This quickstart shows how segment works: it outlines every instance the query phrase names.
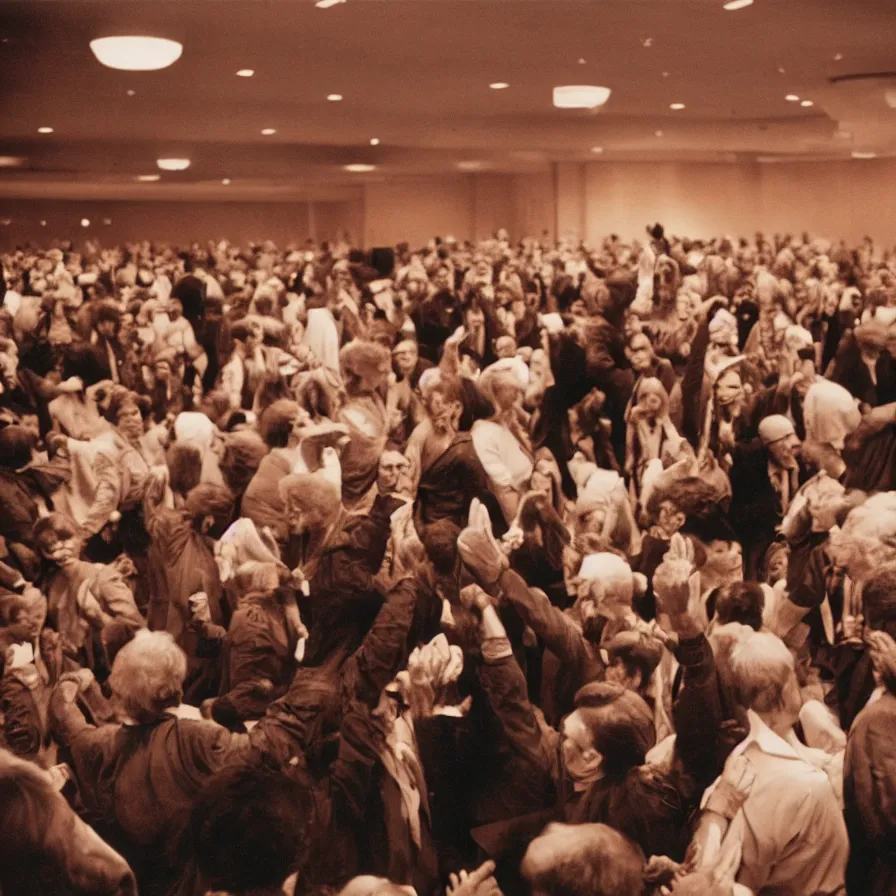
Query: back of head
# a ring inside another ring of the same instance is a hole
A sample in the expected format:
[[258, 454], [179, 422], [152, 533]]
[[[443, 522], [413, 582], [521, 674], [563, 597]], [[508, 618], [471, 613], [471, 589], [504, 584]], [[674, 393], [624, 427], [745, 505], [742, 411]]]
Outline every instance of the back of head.
[[0, 467], [12, 470], [20, 469], [25, 466], [31, 461], [36, 436], [29, 430], [17, 424], [0, 429]]
[[132, 640], [119, 650], [114, 662], [109, 682], [125, 713], [137, 722], [145, 723], [155, 721], [168, 709], [179, 705], [183, 694], [182, 689], [187, 667], [185, 654], [167, 632], [142, 630], [137, 632]]
[[620, 776], [644, 763], [647, 752], [655, 745], [656, 739], [655, 727], [651, 710], [640, 695], [620, 685], [606, 682], [591, 682], [580, 689], [575, 696], [575, 708], [582, 721], [588, 729], [596, 750], [603, 756], [602, 767], [607, 776]]
[[784, 642], [775, 635], [767, 632], [755, 632], [740, 640], [732, 649], [728, 663], [733, 683], [742, 706], [760, 713], [771, 712], [783, 708], [786, 690], [794, 677], [794, 659]]
[[221, 771], [205, 784], [194, 805], [191, 818], [193, 854], [204, 882], [210, 889], [225, 891], [234, 895], [262, 891], [277, 892], [289, 875], [301, 866], [306, 833], [312, 808], [308, 790], [293, 778], [280, 771], [259, 766], [240, 764]]
[[896, 620], [896, 562], [890, 562], [884, 564], [873, 571], [863, 585], [862, 592], [863, 607], [866, 620], [871, 628], [876, 629], [882, 628], [892, 621]]
[[718, 623], [722, 625], [732, 622], [736, 622], [749, 626], [757, 631], [762, 627], [763, 613], [765, 605], [765, 595], [760, 585], [755, 582], [738, 582], [718, 587], [709, 598], [714, 601], [714, 617]]
[[528, 846], [521, 868], [523, 877], [529, 882], [533, 896], [641, 896], [644, 888], [643, 877], [644, 859], [638, 847], [617, 831], [603, 824], [562, 825], [552, 824]]
[[175, 441], [169, 447], [166, 453], [165, 459], [169, 472], [169, 482], [173, 492], [184, 495], [200, 483], [202, 471], [202, 457], [199, 447], [189, 442], [179, 442]]
[[288, 399], [281, 399], [274, 402], [262, 413], [259, 424], [260, 432], [266, 444], [272, 448], [281, 448], [287, 446], [296, 421], [300, 414], [300, 409], [297, 403]]

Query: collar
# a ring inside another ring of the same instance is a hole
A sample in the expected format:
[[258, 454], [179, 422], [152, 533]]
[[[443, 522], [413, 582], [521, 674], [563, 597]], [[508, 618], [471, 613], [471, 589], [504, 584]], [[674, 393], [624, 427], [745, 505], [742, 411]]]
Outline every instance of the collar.
[[788, 734], [787, 739], [783, 738], [777, 734], [752, 710], [747, 710], [747, 716], [750, 726], [749, 732], [744, 740], [733, 749], [733, 755], [742, 755], [753, 743], [765, 754], [782, 758], [801, 760], [802, 758], [792, 744], [796, 739], [792, 729]]

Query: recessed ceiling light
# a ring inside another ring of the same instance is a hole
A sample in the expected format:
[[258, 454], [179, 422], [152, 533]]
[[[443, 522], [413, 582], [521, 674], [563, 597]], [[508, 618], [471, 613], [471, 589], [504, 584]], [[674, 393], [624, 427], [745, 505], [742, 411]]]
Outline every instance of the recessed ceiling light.
[[113, 69], [133, 71], [149, 71], [167, 68], [179, 59], [183, 51], [183, 45], [179, 42], [163, 38], [144, 36], [115, 36], [96, 39], [90, 42], [90, 48], [100, 63]]
[[662, 71], [662, 77], [664, 78], [668, 78], [670, 74], [668, 71], [664, 71], [663, 73]]
[[874, 152], [868, 151], [852, 151], [852, 159], [862, 160], [875, 159], [878, 155]]
[[601, 154], [604, 152], [604, 148], [601, 146], [593, 146], [595, 147], [591, 147], [590, 151], [595, 154]]
[[40, 222], [40, 226], [43, 227], [47, 226], [47, 221], [45, 220], [41, 220]]
[[751, 6], [755, 0], [730, 0], [723, 5], [723, 9], [729, 11], [736, 11]]
[[223, 178], [221, 182], [223, 186], [224, 185], [230, 185], [231, 183], [231, 179], [229, 178]]
[[270, 136], [276, 134], [277, 132], [275, 128], [265, 128], [261, 130], [261, 134], [266, 136]]
[[778, 67], [777, 71], [778, 71], [779, 74], [786, 74], [786, 69], [783, 67]]
[[369, 140], [371, 146], [377, 146], [380, 144], [380, 140], [378, 138], [374, 137]]
[[565, 109], [591, 109], [599, 107], [606, 103], [611, 93], [610, 88], [601, 86], [581, 85], [567, 85], [553, 88], [553, 103], [555, 107]]
[[190, 167], [190, 160], [183, 158], [161, 158], [156, 160], [158, 166], [161, 170], [170, 171], [183, 171]]
[[137, 181], [142, 182], [156, 182], [160, 180], [160, 174], [149, 174], [147, 175], [141, 175], [136, 177]]
[[810, 100], [804, 100], [799, 104], [803, 107], [807, 107], [806, 108], [814, 106], [814, 102]]
[[484, 164], [480, 161], [474, 160], [469, 161], [462, 161], [457, 163], [457, 167], [459, 170], [468, 172], [481, 170]]
[[669, 108], [674, 111], [678, 111], [683, 110], [687, 107], [682, 103], [672, 103]]
[[236, 72], [236, 75], [240, 77], [247, 78], [252, 77], [256, 72], [252, 69], [241, 69]]
[[0, 156], [0, 168], [5, 168], [20, 167], [24, 162], [24, 157], [8, 156]]
[[47, 126], [42, 126], [37, 129], [39, 134], [52, 134], [55, 130], [51, 127]]
[[785, 96], [785, 100], [789, 102], [798, 102], [800, 99], [798, 95], [793, 94], [789, 94]]
[[659, 130], [655, 131], [655, 136], [659, 138], [659, 137], [663, 137], [664, 133], [662, 130]]
[[104, 218], [102, 223], [106, 226], [107, 226], [111, 225], [112, 221], [108, 218]]
[[376, 170], [376, 166], [371, 164], [353, 163], [344, 166], [344, 170], [353, 173], [368, 173]]
[[327, 95], [327, 100], [331, 102], [339, 102], [343, 100], [343, 95], [336, 93]]
[[346, 1], [344, 0], [318, 0], [315, 4], [316, 7], [322, 9], [327, 9], [337, 5]]
[[90, 225], [90, 220], [86, 218], [82, 218], [80, 222], [81, 226], [85, 228], [89, 227]]
[[838, 52], [833, 57], [834, 61], [841, 61], [843, 58], [843, 54]]
[[494, 82], [489, 85], [489, 87], [494, 90], [501, 90], [508, 89], [510, 85], [506, 82]]
[[645, 48], [651, 48], [653, 43], [653, 37], [649, 37], [642, 40], [642, 46]]
[[136, 95], [136, 91], [132, 89], [130, 89], [126, 91], [127, 96], [129, 97], [133, 97]]
[[587, 60], [583, 57], [578, 59], [578, 64], [582, 65], [586, 64]]

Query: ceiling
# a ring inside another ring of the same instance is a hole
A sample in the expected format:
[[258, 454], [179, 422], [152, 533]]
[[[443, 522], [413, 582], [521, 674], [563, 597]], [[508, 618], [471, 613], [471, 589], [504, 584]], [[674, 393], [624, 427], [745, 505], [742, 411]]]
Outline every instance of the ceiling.
[[[343, 197], [366, 178], [404, 178], [464, 171], [523, 172], [545, 170], [552, 161], [738, 161], [849, 158], [853, 150], [896, 155], [896, 111], [885, 102], [888, 90], [896, 106], [896, 76], [839, 80], [842, 76], [896, 72], [896, 2], [892, 0], [760, 0], [738, 12], [723, 11], [722, 0], [351, 0], [323, 11], [307, 0], [0, 0], [0, 155], [24, 159], [20, 167], [0, 167], [0, 195], [111, 198], [188, 196]], [[151, 34], [183, 41], [183, 57], [167, 70], [142, 73], [111, 71], [94, 60], [88, 41], [114, 33]], [[604, 84], [614, 91], [607, 105], [595, 113], [557, 111], [551, 104], [552, 86], [569, 83]], [[136, 175], [156, 173], [156, 157], [189, 156], [191, 169], [149, 184], [135, 183]], [[343, 164], [374, 163], [371, 175], [348, 174]], [[811, 109], [783, 99], [789, 92], [814, 101]], [[236, 77], [239, 68], [254, 68], [254, 78]], [[488, 89], [495, 80], [511, 84], [505, 91]], [[38, 135], [40, 126], [53, 126], [54, 134]], [[670, 111], [670, 103], [685, 103], [684, 111]], [[326, 101], [336, 91], [344, 101]]]

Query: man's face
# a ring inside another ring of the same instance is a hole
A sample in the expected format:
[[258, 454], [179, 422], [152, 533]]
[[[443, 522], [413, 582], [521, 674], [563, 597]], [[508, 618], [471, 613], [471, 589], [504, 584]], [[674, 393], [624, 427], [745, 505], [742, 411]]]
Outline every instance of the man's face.
[[402, 455], [390, 451], [382, 457], [379, 463], [377, 483], [378, 489], [382, 494], [390, 494], [396, 490], [402, 472], [407, 466], [407, 462]]
[[452, 286], [452, 278], [450, 269], [444, 266], [437, 268], [434, 278], [434, 285], [437, 290], [450, 290]]
[[708, 543], [700, 542], [706, 553], [706, 561], [700, 569], [702, 584], [704, 588], [743, 581], [743, 565], [741, 545], [735, 541], [727, 541], [719, 539]]
[[396, 370], [400, 375], [406, 377], [411, 375], [418, 361], [419, 357], [417, 347], [409, 343], [404, 343], [393, 351], [393, 359]]
[[439, 391], [433, 391], [426, 400], [426, 409], [434, 429], [441, 434], [446, 434], [456, 430], [461, 411], [460, 402], [447, 400], [445, 396]]
[[97, 330], [104, 338], [109, 339], [114, 337], [116, 332], [116, 323], [111, 320], [102, 320], [97, 325]]
[[496, 340], [495, 347], [496, 353], [499, 359], [511, 358], [515, 356], [516, 352], [516, 345], [514, 340], [508, 336], [503, 336]]
[[599, 767], [602, 760], [601, 754], [596, 750], [590, 733], [577, 710], [563, 720], [561, 735], [561, 754], [564, 767], [573, 779], [586, 779], [594, 774]]
[[649, 338], [641, 334], [633, 336], [629, 344], [628, 355], [631, 366], [637, 372], [642, 372], [649, 367], [653, 359], [653, 351]]
[[783, 469], [790, 470], [797, 468], [797, 460], [801, 443], [798, 437], [793, 434], [775, 442], [769, 446], [769, 451], [772, 459], [775, 464]]

